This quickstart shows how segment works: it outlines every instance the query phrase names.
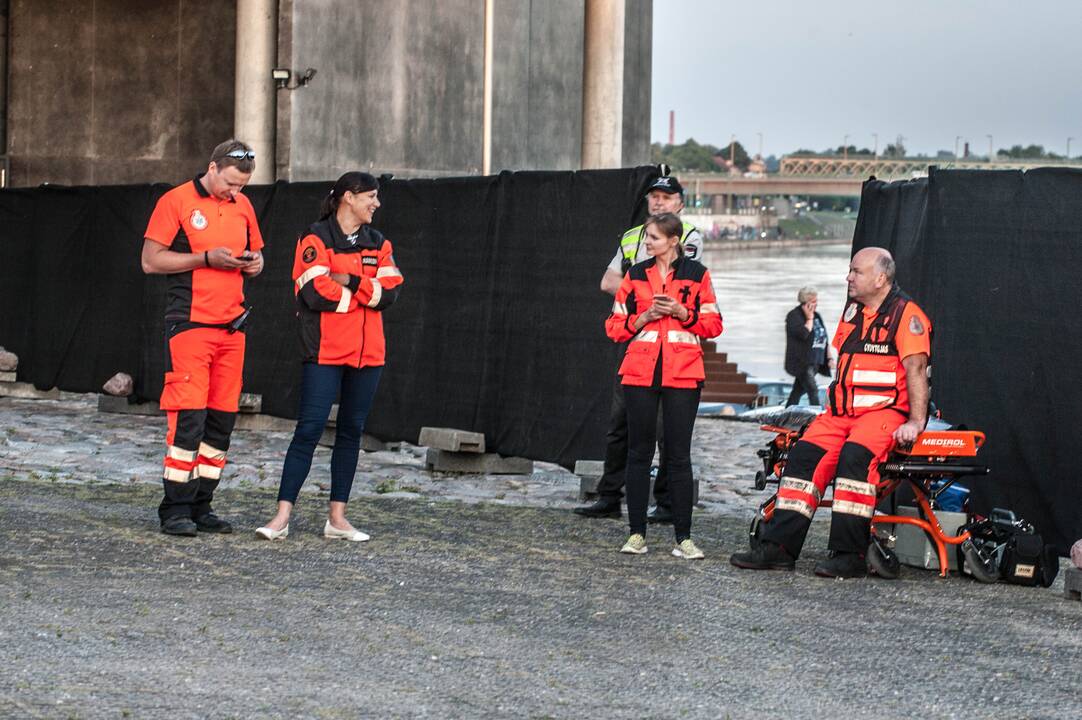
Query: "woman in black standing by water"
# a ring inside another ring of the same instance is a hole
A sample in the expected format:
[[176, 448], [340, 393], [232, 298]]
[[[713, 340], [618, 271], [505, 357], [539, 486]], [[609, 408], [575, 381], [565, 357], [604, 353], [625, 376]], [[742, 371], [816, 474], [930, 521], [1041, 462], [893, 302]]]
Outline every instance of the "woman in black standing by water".
[[394, 303], [403, 278], [393, 259], [391, 243], [369, 225], [379, 204], [377, 179], [367, 173], [351, 172], [340, 177], [324, 201], [320, 220], [312, 225], [297, 244], [293, 273], [304, 365], [297, 427], [284, 461], [276, 517], [255, 532], [269, 541], [288, 537], [290, 516], [300, 489], [309, 472], [315, 447], [325, 427], [334, 400], [340, 396], [331, 466], [332, 483], [329, 512], [323, 533], [326, 538], [364, 542], [370, 537], [352, 526], [344, 515], [358, 461], [361, 436], [385, 360], [385, 343], [382, 326], [382, 311]]
[[828, 334], [821, 315], [816, 311], [818, 294], [814, 287], [806, 286], [798, 292], [798, 305], [787, 314], [785, 322], [786, 338], [785, 371], [794, 377], [793, 389], [785, 403], [787, 407], [798, 403], [802, 394], [807, 394], [810, 406], [820, 404], [815, 374], [830, 376], [834, 360], [830, 353]]

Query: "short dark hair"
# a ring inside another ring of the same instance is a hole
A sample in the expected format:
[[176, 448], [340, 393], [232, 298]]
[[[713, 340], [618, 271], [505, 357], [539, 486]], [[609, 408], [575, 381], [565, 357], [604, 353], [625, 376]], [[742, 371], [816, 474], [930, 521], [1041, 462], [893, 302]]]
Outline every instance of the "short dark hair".
[[234, 167], [240, 172], [247, 174], [253, 173], [255, 166], [255, 153], [248, 144], [235, 139], [229, 139], [215, 147], [212, 153], [210, 161], [214, 163], [219, 170], [229, 167]]

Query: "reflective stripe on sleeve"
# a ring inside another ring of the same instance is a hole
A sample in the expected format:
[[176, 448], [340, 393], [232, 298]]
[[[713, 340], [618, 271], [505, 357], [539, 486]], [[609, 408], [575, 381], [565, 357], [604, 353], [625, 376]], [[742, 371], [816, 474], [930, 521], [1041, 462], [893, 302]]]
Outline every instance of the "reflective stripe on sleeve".
[[378, 281], [374, 278], [368, 278], [372, 285], [372, 295], [369, 301], [366, 303], [368, 307], [373, 308], [379, 303], [382, 295], [382, 287]]
[[667, 341], [670, 343], [678, 343], [699, 344], [698, 336], [690, 332], [684, 331], [669, 330], [667, 334]]
[[348, 288], [343, 286], [341, 289], [342, 293], [340, 300], [335, 310], [336, 313], [344, 313], [348, 312], [351, 298], [352, 298], [352, 293]]
[[614, 302], [611, 313], [618, 314], [627, 315], [627, 309], [625, 304], [618, 302]]
[[300, 275], [295, 282], [298, 290], [310, 281], [316, 277], [330, 274], [330, 269], [326, 266], [317, 265], [311, 267]]
[[375, 278], [388, 277], [402, 277], [401, 272], [395, 267], [389, 266], [378, 267]]
[[633, 337], [631, 342], [641, 342], [656, 343], [658, 340], [658, 332], [654, 329], [649, 331], [641, 331], [634, 337]]
[[714, 303], [707, 303], [700, 306], [700, 315], [713, 314], [720, 314], [720, 311], [718, 305]]
[[884, 371], [862, 370], [854, 370], [852, 377], [854, 384], [890, 385], [891, 386], [895, 385], [897, 381], [896, 373]]

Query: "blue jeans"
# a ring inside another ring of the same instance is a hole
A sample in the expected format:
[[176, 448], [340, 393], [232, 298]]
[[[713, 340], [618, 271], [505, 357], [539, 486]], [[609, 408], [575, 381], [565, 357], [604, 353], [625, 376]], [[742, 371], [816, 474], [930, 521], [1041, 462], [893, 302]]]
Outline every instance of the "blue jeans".
[[377, 388], [382, 367], [363, 367], [359, 369], [346, 366], [305, 363], [303, 369], [300, 403], [297, 425], [284, 462], [278, 500], [295, 503], [301, 488], [310, 470], [314, 450], [324, 430], [333, 402], [341, 393], [336, 424], [336, 434], [331, 463], [331, 501], [348, 502], [358, 459], [361, 435]]

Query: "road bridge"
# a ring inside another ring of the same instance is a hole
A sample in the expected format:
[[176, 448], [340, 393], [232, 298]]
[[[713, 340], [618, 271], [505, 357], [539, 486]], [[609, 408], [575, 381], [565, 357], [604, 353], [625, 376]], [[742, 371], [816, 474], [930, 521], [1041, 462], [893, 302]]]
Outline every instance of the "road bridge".
[[713, 207], [719, 211], [743, 205], [743, 198], [790, 195], [859, 197], [862, 183], [872, 175], [881, 180], [897, 180], [926, 176], [930, 165], [945, 169], [996, 170], [1026, 170], [1038, 167], [1070, 167], [1082, 169], [1082, 163], [1036, 159], [1032, 160], [996, 160], [991, 162], [964, 159], [947, 161], [928, 158], [892, 158], [861, 156], [847, 158], [840, 156], [783, 156], [778, 173], [758, 176], [729, 175], [720, 173], [681, 173], [680, 178], [690, 195], [701, 200], [704, 206]]

